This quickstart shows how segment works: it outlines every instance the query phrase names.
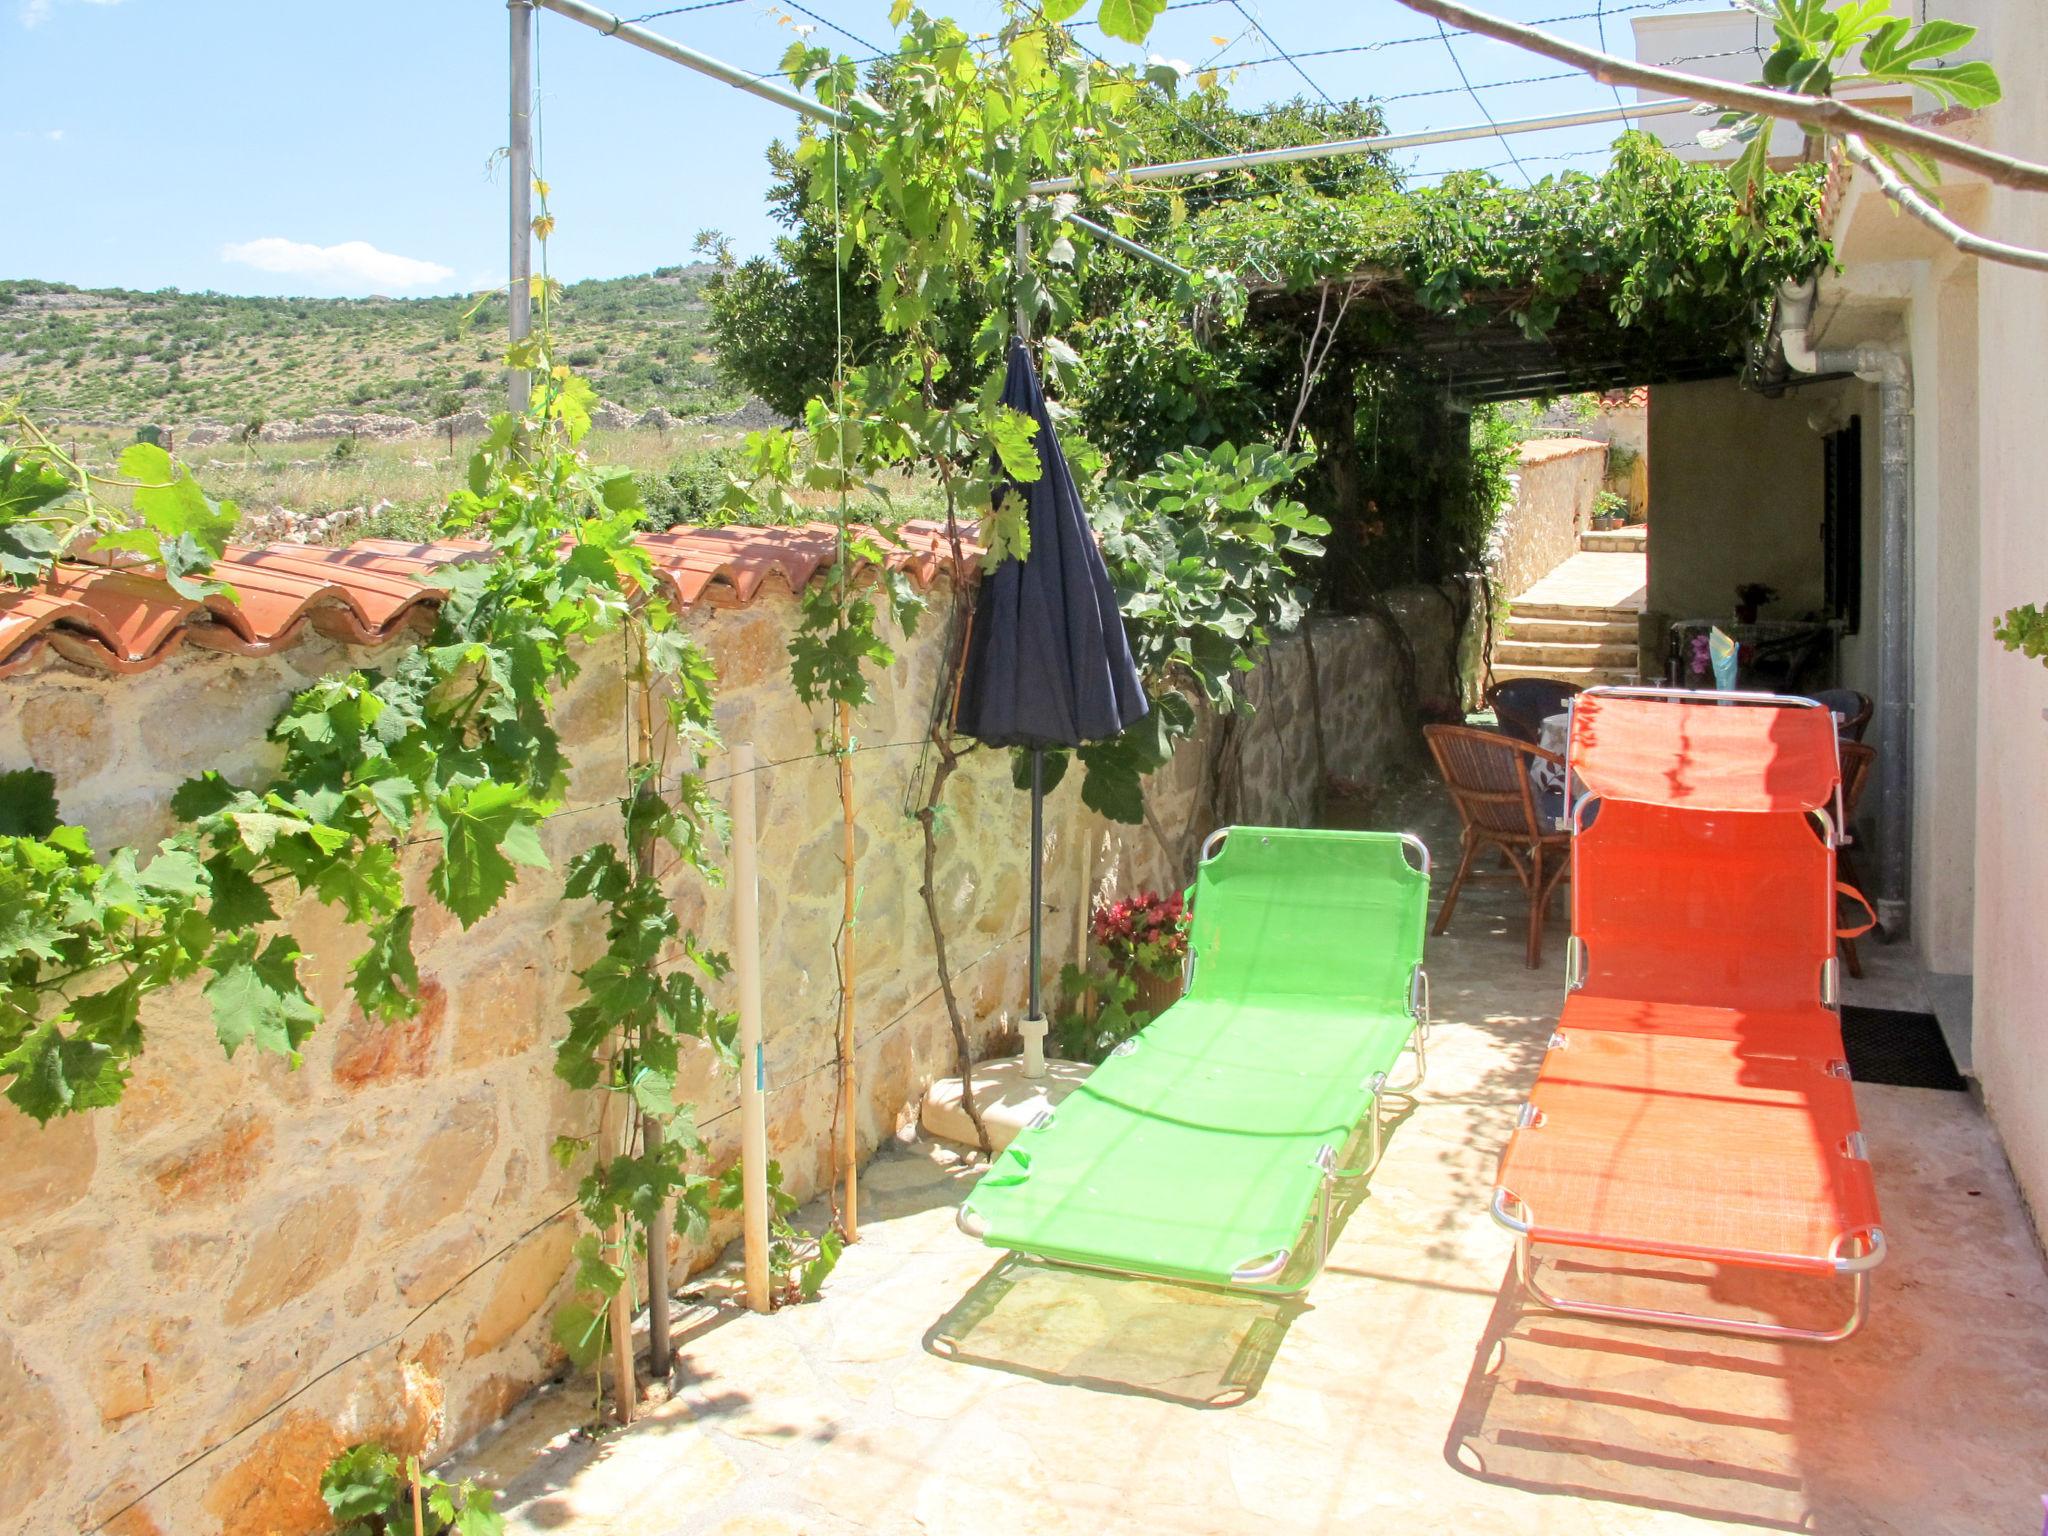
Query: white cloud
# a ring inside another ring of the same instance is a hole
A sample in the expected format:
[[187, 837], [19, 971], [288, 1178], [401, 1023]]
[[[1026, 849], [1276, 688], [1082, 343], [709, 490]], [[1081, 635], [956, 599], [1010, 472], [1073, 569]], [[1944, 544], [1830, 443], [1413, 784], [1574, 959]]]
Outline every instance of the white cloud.
[[321, 246], [271, 236], [222, 246], [220, 254], [223, 261], [251, 266], [261, 271], [301, 277], [332, 287], [390, 290], [417, 288], [442, 281], [453, 275], [453, 269], [440, 264], [385, 252], [361, 240]]
[[[58, 0], [19, 0], [18, 15], [21, 25], [26, 28], [34, 28], [49, 20]], [[64, 3], [84, 3], [107, 6], [122, 4], [122, 0], [64, 0]]]

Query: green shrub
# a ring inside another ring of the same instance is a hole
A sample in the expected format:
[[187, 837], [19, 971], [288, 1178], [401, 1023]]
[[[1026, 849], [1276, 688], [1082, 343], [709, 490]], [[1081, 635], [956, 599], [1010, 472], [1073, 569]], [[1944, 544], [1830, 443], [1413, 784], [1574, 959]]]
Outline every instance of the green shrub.
[[414, 543], [431, 543], [445, 536], [441, 518], [441, 503], [432, 500], [389, 505], [373, 513], [370, 517], [340, 533], [337, 540], [346, 544], [360, 539], [377, 538]]
[[677, 456], [665, 470], [637, 475], [646, 514], [646, 525], [657, 532], [679, 525], [715, 525], [735, 520], [725, 509], [726, 496], [732, 475], [745, 473], [744, 457], [737, 448], [720, 447]]

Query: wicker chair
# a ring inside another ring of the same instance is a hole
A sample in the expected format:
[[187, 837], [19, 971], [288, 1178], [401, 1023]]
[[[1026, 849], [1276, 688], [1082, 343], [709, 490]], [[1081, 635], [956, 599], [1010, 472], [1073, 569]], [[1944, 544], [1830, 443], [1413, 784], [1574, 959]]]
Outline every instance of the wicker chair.
[[[1854, 825], [1859, 802], [1868, 784], [1877, 754], [1875, 749], [1846, 737], [1847, 723], [1839, 748], [1841, 764], [1845, 839]], [[1837, 876], [1840, 881], [1861, 891], [1864, 887], [1851, 844], [1846, 839], [1837, 851]], [[1857, 979], [1863, 975], [1856, 938], [1839, 938], [1837, 943], [1849, 975]]]
[[1847, 688], [1829, 688], [1815, 691], [1806, 695], [1829, 708], [1838, 717], [1837, 728], [1839, 737], [1845, 742], [1861, 742], [1872, 718], [1874, 701], [1858, 690]]
[[1533, 745], [1539, 744], [1542, 721], [1565, 708], [1571, 697], [1580, 691], [1577, 685], [1557, 680], [1531, 677], [1511, 679], [1494, 684], [1485, 691], [1485, 705], [1493, 712], [1502, 732]]
[[1528, 769], [1539, 761], [1562, 767], [1559, 757], [1507, 734], [1462, 726], [1430, 725], [1423, 731], [1464, 827], [1460, 860], [1432, 930], [1437, 934], [1445, 932], [1476, 857], [1487, 848], [1501, 853], [1529, 897], [1526, 964], [1533, 969], [1541, 965], [1542, 931], [1551, 896], [1569, 868], [1569, 833], [1556, 828], [1563, 795], [1542, 796], [1532, 786]]

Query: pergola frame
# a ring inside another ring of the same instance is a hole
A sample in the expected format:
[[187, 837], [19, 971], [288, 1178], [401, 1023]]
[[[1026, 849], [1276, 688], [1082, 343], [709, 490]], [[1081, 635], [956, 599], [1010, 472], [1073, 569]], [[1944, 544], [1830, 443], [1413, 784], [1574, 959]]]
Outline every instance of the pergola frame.
[[[531, 264], [531, 59], [533, 10], [540, 7], [731, 87], [837, 129], [852, 126], [852, 116], [582, 0], [506, 0], [511, 17], [510, 182], [510, 329], [514, 342], [528, 335]], [[1100, 187], [1217, 174], [1226, 171], [1596, 125], [1698, 110], [1691, 100], [1671, 98], [1591, 110], [1401, 134], [1379, 134], [1198, 159], [1128, 167], [1102, 180]], [[1554, 366], [1538, 367], [1525, 378], [1511, 365], [1504, 374], [1473, 381], [1479, 392], [1460, 390], [1476, 400], [1643, 382], [1618, 361], [1594, 377]], [[1193, 275], [1170, 258], [1088, 217], [1070, 212], [1068, 222], [1111, 247], [1181, 279]], [[1085, 191], [1078, 177], [1055, 177], [1029, 184], [1034, 198]], [[528, 383], [524, 370], [512, 370], [509, 399], [515, 412], [525, 407]], [[1019, 220], [1015, 245], [1020, 262], [1029, 259], [1028, 228]], [[1728, 371], [1701, 373], [1702, 364], [1690, 361], [1670, 377], [1713, 377]], [[1016, 316], [1018, 333], [1029, 336], [1029, 316]]]
[[[535, 9], [543, 8], [667, 61], [836, 129], [853, 126], [852, 116], [581, 0], [506, 0], [510, 25], [508, 145], [508, 324], [513, 343], [524, 340], [531, 331], [533, 34]], [[1130, 167], [1103, 179], [1101, 186], [1210, 175], [1232, 170], [1592, 125], [1693, 110], [1693, 103], [1676, 99], [1407, 134], [1381, 134], [1202, 159]], [[760, 1007], [757, 995], [741, 1033], [756, 1042], [756, 1061], [741, 1071], [744, 1122], [750, 1134], [743, 1136], [744, 1239], [750, 1303], [766, 1309], [766, 1152], [761, 1124], [766, 1082], [758, 1051]], [[1524, 372], [1528, 362], [1507, 366], [1507, 380], [1475, 380], [1479, 399], [1586, 385], [1574, 374], [1552, 368]], [[1181, 279], [1194, 275], [1166, 256], [1080, 213], [1068, 212], [1065, 221], [1114, 249]], [[634, 1388], [628, 1287], [615, 1300], [612, 1323], [622, 1420], [630, 1420]], [[657, 1366], [668, 1353], [665, 1240], [650, 1240], [650, 1333]], [[508, 402], [515, 414], [527, 409], [532, 383], [527, 369], [509, 369]], [[1043, 179], [1028, 186], [1033, 199], [1085, 191], [1077, 177]], [[1019, 263], [1030, 259], [1028, 226], [1019, 218], [1015, 238]], [[1030, 317], [1020, 310], [1015, 322], [1028, 339]], [[751, 865], [751, 846], [739, 861]]]

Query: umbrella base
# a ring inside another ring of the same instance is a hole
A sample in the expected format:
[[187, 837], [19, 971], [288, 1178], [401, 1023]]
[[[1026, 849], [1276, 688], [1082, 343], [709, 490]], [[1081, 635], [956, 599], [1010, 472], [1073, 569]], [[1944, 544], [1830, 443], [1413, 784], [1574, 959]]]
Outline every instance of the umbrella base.
[[1035, 1080], [1044, 1078], [1048, 1072], [1044, 1048], [1044, 1041], [1049, 1029], [1047, 1020], [1039, 1016], [1027, 1016], [1017, 1023], [1023, 1046], [1021, 1071], [1024, 1077]]
[[[974, 1100], [995, 1152], [1001, 1152], [1021, 1129], [1049, 1112], [1087, 1079], [1093, 1068], [1086, 1064], [1057, 1060], [1049, 1062], [1045, 1076], [1036, 1080], [1025, 1078], [1021, 1058], [1005, 1057], [976, 1063], [973, 1069]], [[970, 1148], [977, 1144], [973, 1124], [962, 1103], [959, 1077], [936, 1080], [928, 1091], [919, 1120], [924, 1132], [936, 1139]]]

